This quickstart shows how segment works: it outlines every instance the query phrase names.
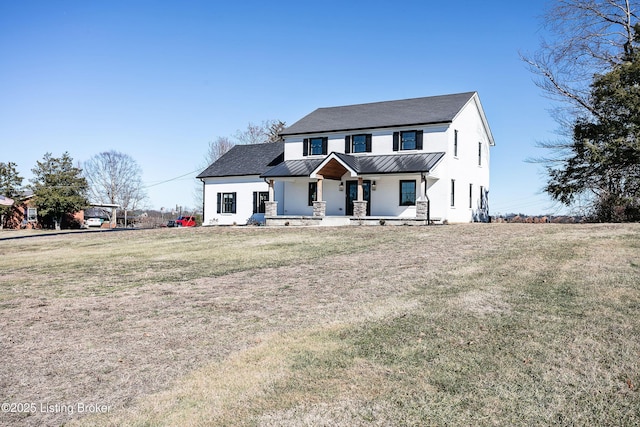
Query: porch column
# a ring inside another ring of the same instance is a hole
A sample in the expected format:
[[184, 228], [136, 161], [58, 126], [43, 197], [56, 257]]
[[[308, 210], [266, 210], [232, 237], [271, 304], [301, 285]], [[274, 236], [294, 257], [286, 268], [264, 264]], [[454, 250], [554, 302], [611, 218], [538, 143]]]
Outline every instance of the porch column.
[[363, 181], [363, 177], [358, 177], [357, 194], [357, 199], [353, 203], [353, 213], [355, 217], [360, 218], [365, 217], [367, 213], [367, 201], [364, 200]]
[[277, 216], [277, 201], [274, 200], [274, 180], [270, 179], [268, 183], [269, 186], [268, 191], [268, 201], [265, 201], [265, 217]]
[[427, 189], [428, 185], [427, 178], [423, 172], [421, 175], [420, 193], [421, 191], [420, 197], [416, 201], [416, 218], [420, 220], [424, 220], [428, 226], [430, 222], [430, 212], [429, 199], [427, 195]]
[[316, 201], [313, 202], [313, 217], [324, 217], [326, 214], [326, 203], [323, 199], [323, 175], [317, 175], [317, 179], [318, 178], [316, 191], [317, 191], [316, 197]]
[[321, 175], [317, 175], [317, 180], [318, 178], [317, 185], [317, 201], [323, 201], [323, 176]]
[[272, 202], [273, 200], [274, 202], [274, 180], [272, 179], [270, 179], [268, 183], [268, 201]]

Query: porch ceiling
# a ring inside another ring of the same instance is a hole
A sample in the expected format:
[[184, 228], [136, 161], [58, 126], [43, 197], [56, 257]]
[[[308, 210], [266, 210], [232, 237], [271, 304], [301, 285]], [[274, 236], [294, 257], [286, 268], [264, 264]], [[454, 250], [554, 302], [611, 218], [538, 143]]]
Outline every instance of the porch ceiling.
[[348, 169], [338, 161], [335, 159], [331, 159], [322, 168], [317, 171], [317, 175], [321, 175], [325, 178], [335, 180], [340, 180], [344, 174], [348, 172]]

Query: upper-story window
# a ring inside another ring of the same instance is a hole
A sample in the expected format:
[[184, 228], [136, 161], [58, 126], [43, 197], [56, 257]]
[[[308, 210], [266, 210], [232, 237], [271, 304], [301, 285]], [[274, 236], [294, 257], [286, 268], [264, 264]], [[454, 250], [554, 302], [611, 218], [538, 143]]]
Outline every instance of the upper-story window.
[[423, 130], [413, 130], [409, 131], [395, 132], [393, 134], [393, 151], [412, 150], [422, 150], [423, 146]]
[[345, 137], [345, 153], [358, 153], [371, 152], [371, 146], [372, 134], [359, 134], [357, 135], [349, 135]]
[[478, 166], [481, 166], [482, 164], [482, 142], [479, 142], [478, 145]]
[[400, 147], [401, 150], [415, 150], [416, 148], [416, 132], [414, 131], [407, 131], [405, 132], [401, 132], [401, 136]]
[[458, 157], [458, 130], [454, 130], [454, 146], [453, 153], [454, 157]]
[[316, 137], [314, 138], [305, 138], [303, 141], [303, 156], [312, 155], [326, 155], [327, 153], [328, 137]]

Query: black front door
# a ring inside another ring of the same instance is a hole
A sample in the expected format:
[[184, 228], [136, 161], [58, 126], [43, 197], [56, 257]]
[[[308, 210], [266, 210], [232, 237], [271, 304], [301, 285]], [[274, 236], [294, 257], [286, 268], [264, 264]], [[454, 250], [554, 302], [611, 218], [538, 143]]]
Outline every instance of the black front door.
[[[358, 185], [358, 181], [346, 181], [346, 207], [345, 211], [347, 216], [353, 216], [353, 201], [357, 200]], [[364, 180], [362, 186], [363, 184], [363, 200], [367, 201], [367, 211], [365, 215], [370, 216], [370, 210], [371, 204], [370, 197], [371, 181], [367, 180]]]

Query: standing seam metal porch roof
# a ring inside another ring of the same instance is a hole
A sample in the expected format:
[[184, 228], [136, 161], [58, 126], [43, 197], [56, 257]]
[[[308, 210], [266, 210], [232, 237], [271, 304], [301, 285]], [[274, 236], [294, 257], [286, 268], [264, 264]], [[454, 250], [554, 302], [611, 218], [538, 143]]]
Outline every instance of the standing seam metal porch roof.
[[[334, 152], [329, 155], [333, 155], [350, 168], [360, 175], [365, 174], [386, 174], [409, 173], [428, 172], [434, 168], [444, 156], [444, 152], [408, 154], [374, 155], [356, 156]], [[262, 174], [261, 177], [266, 178], [304, 177], [310, 175], [327, 157], [320, 159], [313, 159], [291, 160], [283, 162]]]

